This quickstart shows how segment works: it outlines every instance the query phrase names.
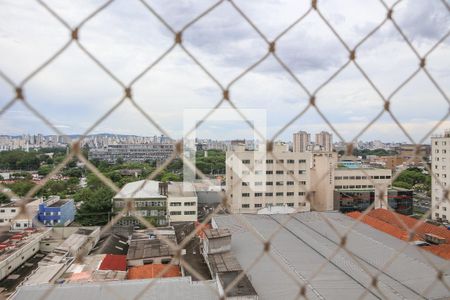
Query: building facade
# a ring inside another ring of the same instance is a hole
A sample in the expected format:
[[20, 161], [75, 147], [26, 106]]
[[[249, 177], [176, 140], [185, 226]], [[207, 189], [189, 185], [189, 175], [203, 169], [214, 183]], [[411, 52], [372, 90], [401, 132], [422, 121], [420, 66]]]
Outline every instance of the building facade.
[[432, 220], [450, 221], [450, 204], [448, 198], [444, 199], [443, 198], [445, 194], [444, 189], [449, 187], [450, 185], [450, 130], [448, 130], [441, 136], [436, 136], [431, 138], [432, 156], [431, 154], [432, 159], [431, 168], [436, 177], [432, 176], [431, 204]]
[[150, 143], [148, 144], [126, 144], [108, 145], [102, 148], [96, 149], [91, 149], [89, 152], [89, 159], [91, 160], [96, 159], [106, 161], [110, 163], [115, 163], [118, 159], [122, 159], [124, 161], [138, 162], [153, 161], [163, 161], [172, 155], [175, 150], [175, 145], [172, 143]]
[[33, 227], [33, 220], [37, 214], [39, 205], [44, 201], [40, 198], [35, 200], [31, 201], [26, 204], [26, 214], [22, 214], [19, 216], [21, 209], [19, 201], [13, 201], [10, 203], [0, 206], [0, 226], [9, 224], [11, 230], [21, 230]]
[[113, 199], [113, 213], [119, 213], [124, 209], [127, 200], [131, 201], [134, 209], [124, 215], [118, 223], [121, 225], [140, 225], [140, 221], [135, 216], [141, 217], [155, 226], [164, 226], [171, 222], [192, 222], [197, 221], [197, 214], [198, 200], [196, 192], [193, 185], [187, 182], [172, 182], [166, 183], [149, 180], [142, 180], [126, 184], [121, 190]]
[[300, 131], [298, 132], [293, 134], [293, 152], [305, 152], [307, 151], [307, 147], [310, 143], [311, 142], [311, 138], [310, 134], [304, 131]]
[[75, 218], [76, 209], [73, 199], [61, 199], [58, 197], [54, 197], [39, 205], [38, 220], [46, 226], [66, 226], [73, 222]]
[[321, 133], [316, 134], [316, 144], [322, 146], [324, 151], [329, 152], [331, 152], [333, 149], [333, 141], [332, 134], [328, 132], [324, 131], [320, 132]]
[[303, 152], [289, 152], [287, 145], [275, 144], [272, 154], [258, 151], [247, 151], [243, 145], [235, 146], [233, 150], [226, 153], [226, 183], [227, 197], [229, 200], [229, 207], [232, 212], [249, 213], [255, 213], [265, 207], [276, 206], [286, 206], [295, 208], [300, 210], [306, 206], [306, 193], [310, 188], [310, 167], [312, 158], [311, 153]]

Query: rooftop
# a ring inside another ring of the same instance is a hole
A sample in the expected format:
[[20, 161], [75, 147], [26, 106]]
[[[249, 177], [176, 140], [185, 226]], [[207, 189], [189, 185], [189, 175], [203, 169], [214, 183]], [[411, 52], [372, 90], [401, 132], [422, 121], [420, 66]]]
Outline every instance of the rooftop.
[[130, 242], [130, 245], [128, 250], [127, 259], [128, 260], [140, 259], [145, 258], [160, 257], [173, 256], [175, 253], [169, 246], [166, 242], [158, 239], [148, 239], [146, 240], [134, 240]]
[[[145, 279], [158, 278], [177, 277], [181, 276], [180, 268], [174, 265], [160, 264], [147, 264], [149, 265], [137, 266], [133, 267], [128, 270], [128, 279]], [[163, 275], [162, 272], [166, 272]], [[165, 269], [168, 268], [168, 270]]]
[[103, 260], [102, 261], [99, 267], [99, 270], [109, 270], [126, 271], [127, 264], [126, 261], [126, 255], [119, 255], [107, 254]]
[[[445, 239], [446, 243], [438, 245], [433, 245], [423, 246], [419, 249], [429, 251], [445, 259], [450, 259], [450, 231], [443, 227], [437, 226], [424, 222], [420, 223], [419, 220], [394, 212], [383, 209], [376, 209], [371, 211], [362, 218], [361, 221], [383, 232], [402, 240], [407, 241], [409, 240], [409, 236], [408, 229], [412, 230], [415, 226], [419, 226], [414, 229], [414, 234], [412, 238], [413, 241], [424, 241], [426, 234], [433, 236], [441, 237]], [[353, 212], [346, 214], [355, 219], [359, 218], [363, 214], [359, 212]]]
[[112, 234], [102, 237], [92, 250], [92, 254], [105, 254], [122, 255], [126, 255], [128, 251], [128, 238], [118, 234]]
[[132, 182], [123, 186], [119, 193], [114, 196], [114, 199], [125, 199], [129, 198], [134, 199], [147, 199], [151, 198], [158, 199], [164, 199], [167, 197], [160, 194], [159, 189], [159, 182], [151, 180], [142, 180], [138, 181]]
[[[252, 284], [246, 275], [244, 275], [226, 294], [227, 297], [241, 297], [257, 295], [257, 293], [254, 288]], [[235, 280], [235, 278], [239, 276], [242, 271], [234, 271], [230, 272], [218, 273], [218, 277], [224, 290]]]
[[239, 263], [231, 252], [224, 252], [226, 253], [212, 254], [208, 254], [208, 261], [212, 271], [214, 274], [222, 272], [238, 271], [242, 270], [242, 268]]
[[226, 237], [231, 236], [231, 232], [227, 228], [209, 229], [207, 228], [203, 230], [207, 238], [210, 239]]
[[[215, 281], [206, 281], [192, 282], [190, 277], [178, 277], [176, 278], [133, 280], [98, 282], [70, 283], [59, 285], [50, 285], [26, 286], [19, 288], [16, 294], [12, 299], [17, 300], [24, 300], [45, 298], [47, 300], [77, 300], [81, 299], [86, 300], [110, 300], [113, 294], [119, 299], [133, 299], [139, 296], [142, 299], [192, 299], [201, 300], [220, 299]], [[157, 284], [152, 284], [151, 288], [147, 288], [153, 280], [157, 280]]]
[[[229, 228], [232, 234], [231, 250], [244, 270], [252, 266], [247, 274], [260, 299], [297, 298], [300, 287], [304, 285], [306, 289], [306, 299], [357, 299], [367, 291], [366, 299], [395, 298], [415, 299], [420, 298], [448, 298], [448, 290], [443, 284], [436, 284], [424, 295], [425, 290], [436, 281], [437, 273], [435, 266], [441, 266], [444, 275], [442, 279], [448, 286], [450, 282], [450, 266], [442, 259], [426, 252], [415, 246], [377, 230], [363, 223], [354, 224], [354, 219], [337, 212], [307, 212], [288, 215], [257, 215], [243, 214], [241, 221], [230, 215], [216, 215], [214, 219], [219, 228]], [[264, 256], [252, 267], [255, 256], [264, 246], [260, 239], [267, 239], [277, 230], [271, 241], [270, 251], [272, 258]], [[341, 234], [348, 232], [346, 244], [347, 251], [340, 251], [332, 256], [341, 242]], [[372, 277], [365, 270], [373, 274], [379, 273], [377, 289], [371, 287]], [[311, 280], [307, 279], [322, 266], [322, 270]], [[403, 255], [396, 255], [401, 251]]]
[[64, 205], [71, 200], [68, 199], [63, 199], [59, 200], [47, 206], [50, 207], [60, 207]]

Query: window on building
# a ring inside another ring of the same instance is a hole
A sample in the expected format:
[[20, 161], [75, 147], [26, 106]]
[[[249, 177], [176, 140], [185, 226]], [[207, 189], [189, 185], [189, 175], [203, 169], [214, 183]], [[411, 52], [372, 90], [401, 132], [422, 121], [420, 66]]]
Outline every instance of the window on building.
[[186, 202], [185, 201], [184, 206], [195, 206], [196, 204], [196, 202], [194, 201], [192, 202]]
[[299, 184], [302, 185], [306, 185], [306, 181], [299, 181]]
[[265, 195], [267, 197], [272, 197], [273, 195], [273, 193], [271, 192], [266, 192]]
[[287, 196], [294, 196], [294, 192], [287, 192]]
[[280, 164], [284, 163], [284, 160], [282, 159], [278, 160], [277, 159], [276, 163]]
[[269, 171], [266, 171], [267, 176], [268, 175], [273, 174], [273, 171], [271, 170], [267, 170]]
[[256, 193], [253, 195], [256, 197], [262, 197], [263, 194], [260, 192]]
[[282, 170], [278, 170], [277, 169], [276, 174], [284, 174], [284, 171]]
[[245, 164], [250, 164], [250, 160], [242, 160], [242, 163]]
[[289, 170], [288, 169], [287, 174], [292, 175], [294, 174], [294, 170]]
[[304, 170], [300, 170], [299, 169], [298, 174], [304, 174], [306, 172]]
[[16, 212], [16, 209], [11, 209], [12, 214], [13, 213]]
[[250, 184], [247, 182], [242, 182], [242, 186], [247, 186]]
[[282, 196], [285, 194], [282, 192], [276, 192], [276, 196]]
[[255, 160], [255, 164], [262, 164], [263, 161], [261, 160]]
[[306, 160], [302, 159], [298, 161], [300, 162], [298, 163], [306, 163]]
[[271, 160], [266, 160], [266, 164], [273, 164], [273, 160], [269, 159]]
[[284, 184], [284, 182], [282, 181], [277, 181], [276, 184], [278, 186], [283, 186]]
[[284, 206], [284, 203], [276, 203], [276, 206]]
[[294, 185], [294, 181], [287, 181], [287, 185], [289, 186], [293, 186]]
[[242, 197], [250, 197], [250, 193], [242, 193]]
[[242, 204], [242, 208], [249, 208], [250, 206], [250, 204]]
[[264, 173], [260, 170], [255, 170], [255, 175], [260, 175]]
[[305, 192], [298, 192], [299, 197], [300, 196], [304, 196], [305, 194]]
[[266, 184], [268, 186], [272, 186], [273, 184], [273, 182], [267, 181]]
[[254, 204], [254, 207], [257, 208], [261, 208], [262, 206], [262, 204], [258, 203], [259, 204]]
[[195, 215], [196, 213], [196, 211], [184, 211], [184, 215]]
[[255, 186], [262, 186], [263, 184], [263, 182], [255, 182]]
[[171, 201], [170, 206], [180, 206], [183, 204], [180, 202], [172, 202]]
[[290, 159], [286, 161], [288, 162], [286, 163], [290, 164], [294, 164], [295, 162], [295, 160]]
[[181, 211], [170, 211], [170, 215], [181, 215]]

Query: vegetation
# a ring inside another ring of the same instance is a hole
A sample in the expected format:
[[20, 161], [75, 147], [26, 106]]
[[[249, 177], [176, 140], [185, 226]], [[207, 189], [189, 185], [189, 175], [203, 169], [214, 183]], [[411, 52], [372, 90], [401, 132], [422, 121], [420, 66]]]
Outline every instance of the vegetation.
[[425, 192], [429, 192], [431, 189], [431, 176], [427, 174], [424, 174], [422, 170], [418, 168], [409, 168], [406, 170], [402, 171], [393, 183], [393, 186], [403, 188], [409, 189], [413, 189], [417, 191]]
[[224, 151], [216, 150], [207, 150], [207, 157], [205, 157], [205, 151], [198, 151], [196, 155], [196, 166], [199, 170], [205, 174], [225, 174], [225, 161], [226, 159]]

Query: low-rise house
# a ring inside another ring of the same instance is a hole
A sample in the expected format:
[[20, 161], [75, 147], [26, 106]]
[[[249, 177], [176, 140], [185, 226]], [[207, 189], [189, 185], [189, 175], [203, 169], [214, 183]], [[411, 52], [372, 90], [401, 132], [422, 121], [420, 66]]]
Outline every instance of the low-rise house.
[[39, 198], [28, 202], [25, 206], [25, 210], [26, 211], [22, 212], [22, 205], [21, 200], [18, 199], [9, 203], [0, 206], [0, 225], [9, 225], [11, 230], [21, 230], [33, 227], [33, 221], [37, 214], [39, 205], [43, 203], [43, 199]]

